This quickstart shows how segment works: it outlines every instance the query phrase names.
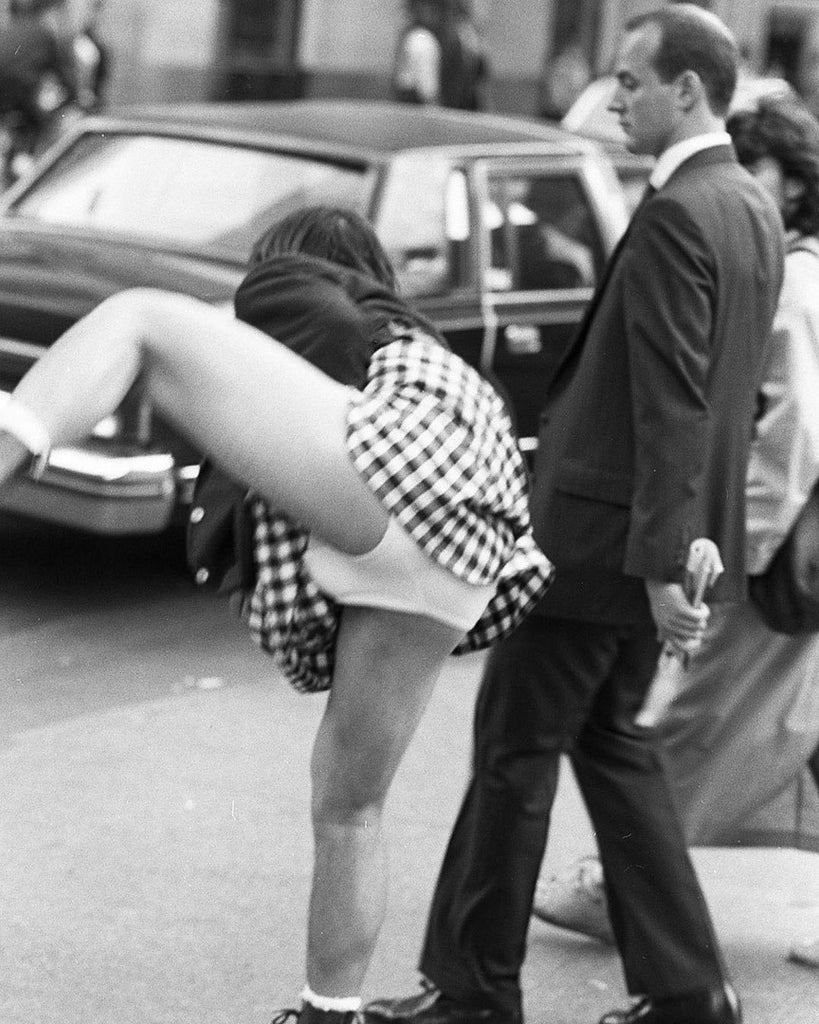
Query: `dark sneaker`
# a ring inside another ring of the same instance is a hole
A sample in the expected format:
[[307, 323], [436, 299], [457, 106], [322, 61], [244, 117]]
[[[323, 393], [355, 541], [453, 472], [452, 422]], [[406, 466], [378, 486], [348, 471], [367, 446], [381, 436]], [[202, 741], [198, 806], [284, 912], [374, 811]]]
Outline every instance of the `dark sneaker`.
[[362, 1016], [360, 1012], [348, 1012], [321, 1010], [308, 1003], [303, 1003], [300, 1010], [289, 1008], [278, 1011], [272, 1019], [271, 1024], [362, 1024]]

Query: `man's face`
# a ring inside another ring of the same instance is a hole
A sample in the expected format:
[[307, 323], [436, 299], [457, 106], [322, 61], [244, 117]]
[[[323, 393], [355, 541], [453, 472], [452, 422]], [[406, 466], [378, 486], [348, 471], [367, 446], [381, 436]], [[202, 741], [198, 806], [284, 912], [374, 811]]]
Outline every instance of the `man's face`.
[[616, 66], [617, 87], [608, 109], [616, 114], [627, 138], [627, 148], [634, 153], [658, 156], [672, 143], [678, 114], [674, 100], [676, 87], [673, 82], [663, 83], [652, 63], [660, 42], [660, 30], [657, 25], [648, 24], [626, 35]]

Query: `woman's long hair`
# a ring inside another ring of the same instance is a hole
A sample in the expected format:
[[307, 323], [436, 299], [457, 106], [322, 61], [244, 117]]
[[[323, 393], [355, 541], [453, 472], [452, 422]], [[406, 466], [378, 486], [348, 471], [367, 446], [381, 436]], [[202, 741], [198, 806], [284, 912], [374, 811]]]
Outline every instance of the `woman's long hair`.
[[786, 207], [783, 213], [785, 228], [806, 235], [819, 234], [819, 122], [802, 102], [794, 98], [767, 98], [759, 101], [755, 109], [736, 113], [728, 119], [727, 128], [732, 137], [738, 158], [743, 165], [750, 166], [767, 157], [775, 159], [780, 165], [786, 178], [792, 179], [803, 185], [802, 194]]
[[274, 256], [291, 255], [301, 253], [321, 258], [368, 275], [395, 292], [397, 288], [394, 269], [371, 224], [363, 217], [354, 211], [338, 207], [317, 205], [303, 208], [288, 215], [274, 224], [257, 239], [251, 252], [250, 265], [254, 266]]

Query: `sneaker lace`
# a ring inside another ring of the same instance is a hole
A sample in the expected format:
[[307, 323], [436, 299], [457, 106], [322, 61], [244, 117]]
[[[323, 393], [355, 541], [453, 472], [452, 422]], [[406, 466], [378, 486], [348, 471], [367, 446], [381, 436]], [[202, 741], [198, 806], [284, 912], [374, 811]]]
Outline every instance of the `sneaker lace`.
[[300, 1015], [300, 1011], [294, 1008], [286, 1008], [277, 1012], [271, 1020], [270, 1024], [286, 1024], [291, 1019], [297, 1022]]
[[[293, 1008], [285, 1008], [277, 1012], [271, 1020], [270, 1024], [285, 1024], [292, 1019], [293, 1021], [297, 1022], [300, 1016], [300, 1010]], [[362, 1009], [354, 1012], [351, 1017], [351, 1021], [355, 1024], [364, 1024], [365, 1017]]]

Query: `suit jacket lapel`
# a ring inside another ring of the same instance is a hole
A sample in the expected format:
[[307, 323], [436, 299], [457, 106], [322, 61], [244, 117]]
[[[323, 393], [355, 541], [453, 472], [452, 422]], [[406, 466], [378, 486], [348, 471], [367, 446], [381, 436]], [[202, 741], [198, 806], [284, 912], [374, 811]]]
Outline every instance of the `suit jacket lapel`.
[[648, 184], [630, 219], [628, 224], [605, 266], [603, 272], [570, 344], [558, 364], [550, 386], [550, 392], [557, 384], [559, 379], [573, 360], [584, 340], [589, 326], [620, 257], [636, 220], [645, 205], [658, 191], [653, 185]]
[[[633, 227], [645, 204], [659, 191], [649, 183], [635, 210], [623, 235], [617, 244], [603, 272], [602, 276], [581, 320], [577, 330], [565, 353], [558, 363], [549, 388], [549, 395], [560, 388], [560, 379], [575, 361], [587, 334], [589, 325], [597, 309]], [[708, 147], [695, 153], [689, 157], [673, 171], [669, 180], [681, 174], [696, 173], [704, 166], [721, 163], [729, 164], [737, 162], [736, 154], [732, 146], [726, 144]]]

